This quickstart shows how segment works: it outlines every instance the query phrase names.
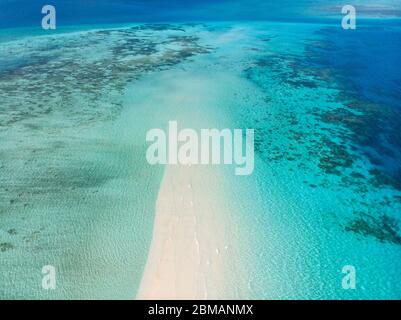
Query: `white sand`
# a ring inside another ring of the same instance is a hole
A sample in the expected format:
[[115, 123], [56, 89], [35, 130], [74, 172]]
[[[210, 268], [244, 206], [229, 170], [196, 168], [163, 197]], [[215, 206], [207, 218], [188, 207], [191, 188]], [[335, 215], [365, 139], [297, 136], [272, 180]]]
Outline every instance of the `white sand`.
[[[234, 167], [221, 165], [211, 166], [194, 165], [190, 166], [173, 165], [167, 166], [157, 199], [153, 236], [148, 258], [139, 290], [136, 299], [235, 299], [247, 297], [249, 273], [244, 271], [246, 259], [246, 229], [239, 220], [240, 204], [236, 201], [232, 187], [239, 181], [235, 174]], [[126, 117], [127, 121], [137, 124], [139, 117], [143, 123], [152, 123], [152, 128], [166, 128], [171, 120], [178, 121], [179, 129], [190, 128], [198, 130], [202, 128], [224, 128], [231, 127], [232, 123], [227, 110], [239, 103], [236, 89], [244, 84], [239, 77], [232, 76], [225, 70], [211, 73], [199, 66], [195, 72], [187, 70], [169, 70], [143, 81], [140, 87], [136, 84], [132, 91], [132, 103], [135, 107], [135, 118]]]
[[224, 211], [225, 207], [220, 172], [217, 167], [209, 166], [168, 166], [159, 194], [156, 206], [156, 214], [153, 238], [146, 268], [137, 298], [142, 299], [211, 299], [238, 298], [238, 292], [232, 288], [237, 286], [233, 281], [240, 269], [233, 256], [235, 249], [234, 241], [235, 233], [231, 223]]

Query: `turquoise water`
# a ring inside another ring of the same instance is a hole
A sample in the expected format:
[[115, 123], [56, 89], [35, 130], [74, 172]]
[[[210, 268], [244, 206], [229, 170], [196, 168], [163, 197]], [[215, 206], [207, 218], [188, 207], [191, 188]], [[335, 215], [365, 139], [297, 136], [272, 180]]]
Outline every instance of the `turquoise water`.
[[[231, 208], [231, 219], [242, 226], [237, 235], [244, 245], [241, 256], [232, 258], [243, 262], [247, 272], [239, 277], [246, 279], [246, 288], [238, 288], [244, 298], [273, 299], [352, 299], [401, 298], [401, 235], [399, 230], [401, 207], [400, 164], [401, 137], [399, 133], [401, 87], [398, 56], [401, 45], [401, 29], [397, 25], [361, 26], [355, 39], [338, 31], [338, 26], [310, 23], [237, 23], [167, 24], [97, 26], [92, 30], [77, 26], [58, 34], [47, 36], [10, 31], [0, 47], [0, 259], [0, 298], [135, 298], [151, 241], [155, 204], [164, 168], [147, 166], [145, 133], [148, 129], [165, 125], [178, 117], [176, 106], [165, 105], [166, 95], [173, 89], [190, 90], [189, 85], [180, 85], [180, 76], [194, 84], [210, 77], [209, 89], [193, 93], [194, 105], [204, 105], [204, 111], [181, 105], [196, 119], [213, 114], [224, 127], [255, 129], [256, 149], [255, 171], [251, 177], [231, 177], [222, 182], [230, 192], [221, 201]], [[41, 288], [41, 267], [48, 264], [58, 266], [58, 290], [46, 291]], [[357, 271], [357, 290], [344, 290], [341, 285], [343, 265], [354, 265]], [[174, 92], [179, 105], [180, 92]]]
[[[151, 238], [155, 203], [164, 168], [149, 167], [144, 156], [147, 148], [144, 132], [146, 124], [124, 122], [122, 118], [127, 84], [145, 74], [175, 65], [188, 55], [206, 50], [197, 46], [193, 39], [180, 36], [181, 31], [167, 31], [154, 34], [153, 28], [134, 28], [129, 30], [103, 30], [44, 37], [26, 37], [3, 44], [1, 48], [1, 92], [2, 107], [0, 127], [1, 141], [1, 298], [134, 298], [141, 278]], [[59, 275], [57, 291], [46, 291], [41, 288], [41, 270], [43, 265], [55, 265]]]

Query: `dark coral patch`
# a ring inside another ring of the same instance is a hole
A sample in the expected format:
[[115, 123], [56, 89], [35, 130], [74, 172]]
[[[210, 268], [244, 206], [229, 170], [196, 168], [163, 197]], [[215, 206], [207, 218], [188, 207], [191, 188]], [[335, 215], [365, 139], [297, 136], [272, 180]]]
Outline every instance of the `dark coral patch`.
[[5, 242], [1, 243], [0, 244], [0, 252], [5, 252], [14, 248], [14, 247], [11, 243]]
[[397, 221], [393, 218], [387, 215], [383, 215], [377, 218], [370, 215], [365, 214], [355, 219], [348, 224], [345, 228], [346, 231], [353, 232], [360, 235], [374, 237], [379, 241], [401, 245], [401, 237], [399, 233], [400, 230]]

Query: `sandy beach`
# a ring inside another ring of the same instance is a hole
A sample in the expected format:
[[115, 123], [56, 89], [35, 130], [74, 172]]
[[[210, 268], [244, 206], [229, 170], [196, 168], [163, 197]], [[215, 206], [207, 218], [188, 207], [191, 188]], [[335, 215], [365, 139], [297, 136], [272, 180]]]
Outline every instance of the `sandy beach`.
[[[156, 206], [156, 216], [152, 243], [144, 275], [137, 298], [142, 299], [217, 299], [227, 295], [228, 278], [232, 275], [229, 268], [224, 268], [230, 263], [232, 271], [233, 266], [229, 259], [233, 252], [232, 246], [234, 242], [229, 239], [233, 228], [225, 218], [225, 208], [219, 201], [223, 192], [217, 167], [207, 166], [168, 166], [159, 193]], [[236, 297], [234, 292], [232, 297]]]
[[[244, 226], [240, 225], [238, 210], [232, 205], [235, 201], [234, 188], [239, 180], [235, 175], [235, 166], [225, 165], [167, 165], [156, 201], [153, 235], [146, 265], [136, 299], [236, 299], [247, 296], [248, 286], [244, 263]], [[179, 129], [186, 128], [226, 128], [232, 126], [232, 120], [225, 106], [235, 106], [239, 100], [234, 89], [244, 84], [240, 78], [230, 73], [214, 72], [211, 80], [211, 75], [204, 67], [209, 65], [209, 59], [200, 62], [195, 72], [190, 70], [173, 70], [160, 74], [157, 82], [153, 77], [143, 82], [140, 92], [145, 93], [143, 98], [133, 100], [143, 102], [146, 110], [155, 105], [163, 105], [162, 114], [159, 110], [157, 120], [163, 128], [173, 119], [178, 121]], [[150, 104], [148, 95], [162, 98]], [[148, 92], [156, 89], [164, 94], [153, 95]], [[210, 106], [206, 111], [205, 106]]]

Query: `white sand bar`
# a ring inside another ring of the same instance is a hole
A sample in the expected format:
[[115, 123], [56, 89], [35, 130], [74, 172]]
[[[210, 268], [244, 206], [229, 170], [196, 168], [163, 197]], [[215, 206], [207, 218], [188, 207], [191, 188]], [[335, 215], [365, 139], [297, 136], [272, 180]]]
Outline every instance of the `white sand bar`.
[[233, 255], [234, 245], [230, 238], [235, 236], [229, 220], [225, 219], [221, 182], [218, 168], [210, 166], [181, 166], [168, 166], [160, 191], [157, 202], [154, 232], [150, 253], [138, 296], [139, 299], [210, 299], [233, 298], [237, 297], [238, 292], [230, 289], [236, 284], [231, 282], [236, 272], [241, 272], [236, 267]]

